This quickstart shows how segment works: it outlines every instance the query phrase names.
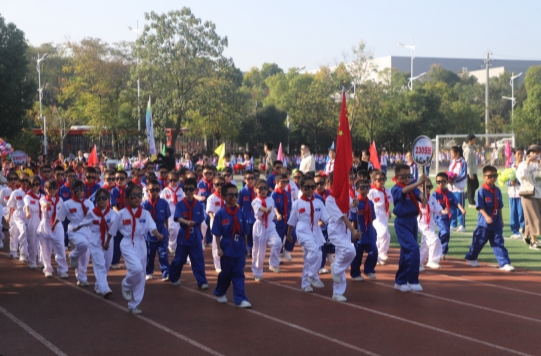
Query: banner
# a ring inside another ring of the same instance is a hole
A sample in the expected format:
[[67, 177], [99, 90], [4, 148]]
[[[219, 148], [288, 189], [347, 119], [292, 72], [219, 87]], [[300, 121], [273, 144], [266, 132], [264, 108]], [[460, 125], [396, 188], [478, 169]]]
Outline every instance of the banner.
[[146, 113], [146, 122], [147, 138], [149, 146], [149, 153], [151, 157], [151, 161], [152, 161], [157, 158], [157, 153], [154, 136], [152, 119], [151, 104], [151, 99], [149, 95], [149, 100]]

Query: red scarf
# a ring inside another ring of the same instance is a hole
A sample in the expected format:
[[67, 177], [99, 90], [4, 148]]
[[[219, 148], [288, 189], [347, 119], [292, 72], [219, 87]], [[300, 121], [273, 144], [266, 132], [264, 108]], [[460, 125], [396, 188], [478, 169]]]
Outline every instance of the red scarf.
[[385, 204], [385, 208], [387, 215], [389, 212], [389, 202], [387, 194], [385, 188], [379, 188], [374, 184], [372, 184], [371, 188], [375, 189], [378, 191], [382, 192], [384, 196]]
[[496, 214], [499, 207], [499, 203], [497, 194], [496, 189], [495, 187], [490, 187], [485, 182], [482, 186], [482, 188], [488, 191], [493, 194], [494, 198], [494, 206], [493, 210], [491, 214], [491, 217], [494, 218], [495, 214]]
[[134, 236], [136, 228], [136, 219], [138, 219], [141, 217], [142, 213], [142, 208], [140, 205], [134, 215], [133, 210], [130, 206], [126, 208], [132, 217], [132, 237], [131, 235], [132, 241], [132, 245], [134, 245]]
[[[185, 198], [181, 201], [183, 201], [185, 205], [188, 209], [188, 214], [187, 219], [188, 221], [192, 221], [193, 217], [193, 208], [194, 208], [196, 204], [196, 200], [194, 198], [191, 205], [190, 204], [186, 198]], [[191, 230], [190, 226], [187, 226], [186, 230], [185, 239], [186, 241], [189, 238]]]
[[208, 181], [204, 178], [202, 179], [205, 184], [206, 184], [209, 195], [211, 193], [213, 189], [213, 185], [212, 181]]
[[305, 197], [307, 196], [301, 195], [301, 200], [308, 201], [310, 204], [310, 211], [311, 225], [311, 229], [313, 232], [314, 220], [314, 211], [313, 200], [316, 198], [313, 196], [310, 198]]
[[47, 194], [46, 199], [49, 203], [53, 205], [52, 208], [52, 216], [50, 220], [51, 227], [53, 225], [56, 220], [57, 202], [58, 204], [59, 198], [58, 196], [55, 197], [55, 201], [53, 203], [53, 201]]
[[354, 189], [350, 186], [349, 190], [349, 194], [351, 198], [355, 198], [355, 193]]
[[318, 191], [317, 194], [318, 194], [322, 197], [325, 202], [327, 198], [330, 194], [328, 190], [326, 188], [321, 195]]
[[286, 192], [280, 189], [281, 188], [276, 188], [274, 192], [275, 192], [278, 194], [282, 195], [284, 207], [283, 212], [283, 219], [287, 224], [287, 213], [288, 203], [288, 198]]
[[236, 205], [234, 210], [233, 210], [227, 206], [225, 208], [228, 214], [233, 216], [233, 220], [232, 237], [234, 237], [236, 235], [240, 235], [241, 231], [241, 229], [239, 221], [237, 215], [238, 210], [239, 210], [237, 206]]
[[122, 187], [118, 186], [119, 190], [120, 199], [118, 208], [119, 210], [124, 208], [125, 206], [126, 208], [126, 198], [125, 194], [126, 186]]
[[[35, 199], [37, 204], [39, 205], [39, 201], [41, 197], [41, 193], [39, 193], [39, 197], [34, 194], [33, 192], [29, 191], [28, 194], [31, 198]], [[41, 208], [39, 208], [39, 218], [41, 221], [42, 215]]]
[[451, 167], [450, 171], [454, 171], [454, 169], [458, 163], [459, 164], [462, 165], [461, 161], [460, 163], [460, 158], [456, 160], [455, 161]]
[[360, 195], [358, 195], [357, 198], [359, 201], [360, 202], [364, 202], [364, 216], [365, 226], [367, 230], [370, 223], [372, 223], [372, 216], [370, 207], [369, 202], [367, 197], [364, 198]]
[[85, 189], [85, 199], [91, 198], [90, 197], [91, 193], [91, 189], [96, 185], [96, 181], [95, 181], [91, 183], [84, 183]]
[[98, 207], [97, 206], [93, 209], [93, 212], [97, 217], [101, 218], [100, 221], [100, 235], [102, 244], [102, 248], [105, 244], [105, 237], [107, 233], [108, 227], [105, 219], [106, 215], [110, 212], [110, 208], [109, 206], [103, 211]]
[[162, 187], [167, 187], [169, 183], [168, 182], [167, 178], [163, 179], [162, 178], [158, 178], [158, 181], [162, 183]]
[[[414, 204], [416, 208], [418, 215], [422, 217], [422, 213], [419, 206], [419, 203], [412, 190], [408, 193], [409, 195], [411, 200]], [[407, 186], [398, 182], [396, 182], [396, 186], [403, 188]]]
[[131, 181], [132, 183], [137, 185], [142, 188], [143, 188], [143, 187], [142, 183], [137, 181], [136, 179], [132, 179]]
[[220, 199], [220, 206], [221, 208], [224, 207], [225, 204], [223, 199], [219, 191], [217, 190], [216, 189], [213, 193], [213, 195], [214, 195]]
[[430, 204], [427, 201], [426, 208], [426, 213], [425, 220], [427, 224], [430, 224], [431, 216]]
[[81, 200], [79, 200], [74, 196], [72, 196], [71, 200], [72, 200], [80, 204], [82, 204], [81, 205], [84, 215], [85, 218], [88, 212], [88, 209], [84, 203], [85, 199]]
[[159, 198], [154, 201], [151, 199], [148, 200], [152, 208], [150, 212], [151, 212], [151, 215], [154, 221], [156, 222], [156, 206], [159, 200]]
[[166, 187], [173, 193], [173, 201], [175, 206], [177, 205], [178, 201], [177, 192], [179, 191], [180, 187], [180, 185], [177, 185], [176, 189], [170, 186]]
[[[450, 219], [451, 215], [451, 205], [449, 200], [446, 194], [448, 191], [448, 189], [443, 190], [439, 187], [436, 188], [436, 193], [441, 195], [443, 196], [443, 200], [445, 204], [445, 210], [447, 210], [447, 214]], [[439, 203], [441, 203], [440, 200]]]
[[[269, 227], [268, 226], [268, 213], [264, 212], [266, 213], [263, 213], [262, 219], [264, 219], [265, 224], [265, 228]], [[257, 198], [261, 201], [262, 207], [267, 208], [266, 197], [265, 198], [257, 196], [259, 197]]]

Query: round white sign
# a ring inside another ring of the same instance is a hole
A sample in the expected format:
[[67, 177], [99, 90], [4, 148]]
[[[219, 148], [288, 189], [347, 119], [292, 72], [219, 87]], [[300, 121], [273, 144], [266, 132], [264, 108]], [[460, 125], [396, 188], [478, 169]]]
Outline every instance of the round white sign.
[[17, 166], [21, 166], [26, 164], [28, 160], [28, 158], [27, 154], [23, 151], [17, 150], [19, 151], [14, 151], [11, 155], [11, 160], [13, 164]]
[[433, 147], [432, 142], [429, 137], [425, 136], [420, 136], [415, 139], [413, 144], [412, 151], [412, 155], [414, 162], [418, 165], [424, 166], [430, 164], [433, 156]]

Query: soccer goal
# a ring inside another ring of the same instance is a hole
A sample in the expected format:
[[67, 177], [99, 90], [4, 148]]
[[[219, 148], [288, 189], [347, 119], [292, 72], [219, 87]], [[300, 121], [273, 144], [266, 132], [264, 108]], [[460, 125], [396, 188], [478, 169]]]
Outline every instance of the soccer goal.
[[[515, 133], [508, 134], [475, 134], [476, 138], [476, 153], [477, 165], [480, 167], [489, 164], [496, 166], [505, 166], [506, 158], [504, 150], [508, 141], [515, 148]], [[436, 173], [446, 170], [451, 160], [450, 151], [451, 147], [458, 146], [464, 149], [467, 145], [466, 138], [469, 135], [463, 134], [455, 135], [437, 135], [433, 141], [435, 146], [435, 155], [432, 160], [435, 160], [435, 170], [431, 173]]]

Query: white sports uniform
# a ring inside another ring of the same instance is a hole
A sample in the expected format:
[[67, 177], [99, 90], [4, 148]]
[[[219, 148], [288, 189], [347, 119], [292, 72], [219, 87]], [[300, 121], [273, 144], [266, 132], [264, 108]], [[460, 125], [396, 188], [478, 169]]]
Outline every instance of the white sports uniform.
[[24, 211], [24, 197], [26, 196], [26, 192], [21, 188], [13, 190], [8, 201], [7, 206], [11, 209], [15, 209], [10, 220], [10, 226], [9, 230], [10, 236], [10, 256], [17, 257], [17, 253], [20, 252], [20, 260], [23, 261], [27, 259], [28, 255], [28, 247], [26, 231], [26, 217]]
[[[282, 242], [276, 230], [275, 224], [273, 220], [275, 216], [274, 205], [274, 200], [270, 197], [261, 198], [257, 196], [251, 203], [256, 220], [253, 226], [253, 237], [252, 260], [251, 268], [255, 278], [261, 278], [263, 274], [263, 268], [266, 251], [266, 244], [268, 243], [271, 249], [269, 260], [269, 265], [278, 269], [280, 260], [280, 251], [282, 246]], [[271, 212], [265, 214], [259, 210], [263, 205], [264, 200], [267, 209], [270, 208]]]
[[388, 253], [390, 242], [390, 234], [388, 228], [389, 217], [385, 202], [386, 198], [388, 202], [387, 206], [389, 210], [393, 203], [393, 198], [390, 189], [384, 188], [385, 192], [381, 191], [376, 188], [371, 188], [368, 194], [368, 198], [373, 202], [376, 217], [373, 223], [373, 227], [375, 228], [377, 235], [378, 260], [385, 261], [388, 259]]
[[30, 214], [30, 218], [27, 219], [27, 234], [28, 256], [28, 262], [30, 267], [35, 268], [37, 264], [38, 258], [41, 262], [41, 258], [39, 258], [39, 241], [37, 233], [38, 227], [41, 221], [40, 217], [41, 213], [40, 200], [42, 196], [38, 191], [37, 195], [29, 193], [23, 198], [24, 205], [26, 210], [29, 210]]
[[439, 263], [442, 253], [441, 241], [435, 231], [435, 220], [434, 216], [441, 214], [442, 208], [440, 204], [438, 203], [434, 193], [429, 196], [427, 205], [425, 206], [419, 203], [422, 215], [418, 216], [418, 224], [419, 232], [422, 234], [420, 250], [420, 260], [421, 266], [427, 262]]
[[185, 195], [179, 184], [175, 188], [168, 186], [163, 189], [160, 194], [160, 198], [164, 199], [168, 203], [171, 214], [168, 220], [168, 228], [169, 238], [168, 245], [169, 251], [173, 253], [176, 249], [177, 245], [177, 238], [180, 227], [179, 223], [174, 220], [176, 205], [175, 201], [180, 202], [184, 199]]
[[[67, 273], [68, 269], [66, 258], [66, 254], [64, 246], [64, 229], [61, 221], [58, 217], [63, 207], [63, 200], [58, 197], [49, 200], [45, 197], [40, 198], [40, 204], [42, 211], [42, 217], [37, 230], [42, 254], [42, 259], [44, 266], [43, 273], [53, 273], [54, 269], [51, 262], [51, 254], [54, 250], [55, 259], [57, 263], [57, 270], [58, 274]], [[54, 232], [51, 228], [53, 221], [51, 221], [55, 214], [55, 220], [59, 220], [55, 227]]]

